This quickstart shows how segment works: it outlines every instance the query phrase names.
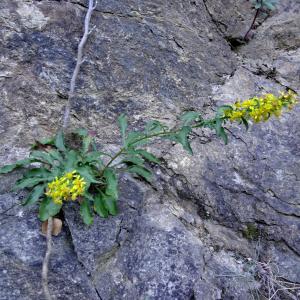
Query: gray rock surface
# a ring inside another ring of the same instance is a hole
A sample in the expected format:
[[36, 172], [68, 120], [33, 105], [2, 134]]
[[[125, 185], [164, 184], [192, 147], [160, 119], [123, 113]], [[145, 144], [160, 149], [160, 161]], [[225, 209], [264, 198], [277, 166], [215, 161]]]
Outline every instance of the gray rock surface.
[[[181, 147], [159, 142], [150, 147], [163, 161], [162, 167], [153, 167], [156, 180], [150, 185], [124, 175], [120, 180], [119, 216], [104, 219], [97, 218], [91, 227], [85, 227], [79, 217], [77, 205], [66, 206], [63, 213], [64, 225], [61, 236], [54, 238], [54, 251], [51, 258], [49, 280], [51, 292], [56, 299], [213, 299], [252, 299], [265, 289], [258, 278], [257, 266], [262, 262], [269, 262], [283, 279], [300, 284], [300, 200], [299, 117], [299, 106], [279, 119], [273, 119], [265, 124], [252, 125], [248, 134], [241, 127], [229, 126], [230, 142], [226, 147], [209, 130], [199, 131], [192, 141], [195, 155], [190, 157]], [[147, 120], [155, 118], [174, 125], [177, 114], [186, 109], [195, 109], [209, 114], [218, 105], [268, 92], [276, 93], [287, 88], [300, 92], [299, 13], [299, 1], [282, 1], [277, 10], [258, 26], [249, 42], [243, 45], [234, 43], [243, 37], [253, 16], [248, 1], [183, 0], [127, 1], [100, 1], [91, 22], [96, 26], [86, 46], [86, 61], [81, 68], [71, 121], [74, 126], [84, 126], [94, 131], [100, 147], [116, 149], [120, 140], [115, 120], [122, 111], [128, 114], [132, 128], [138, 128]], [[0, 4], [0, 45], [1, 55], [0, 78], [0, 165], [25, 157], [28, 153], [28, 146], [33, 140], [55, 132], [66, 100], [70, 78], [75, 62], [76, 47], [82, 32], [82, 24], [86, 9], [86, 1], [41, 1], [3, 0]], [[36, 208], [26, 209], [18, 205], [25, 194], [13, 194], [9, 190], [20, 173], [0, 177], [0, 299], [43, 299], [40, 274], [46, 239], [40, 234], [40, 223], [36, 217]], [[293, 293], [278, 293], [278, 299], [297, 299], [297, 290]]]

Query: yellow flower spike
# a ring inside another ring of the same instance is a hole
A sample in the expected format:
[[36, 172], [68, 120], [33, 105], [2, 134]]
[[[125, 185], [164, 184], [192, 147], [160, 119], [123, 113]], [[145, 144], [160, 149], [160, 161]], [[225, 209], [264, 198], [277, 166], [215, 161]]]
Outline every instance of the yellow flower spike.
[[296, 95], [293, 91], [288, 91], [287, 93], [281, 92], [279, 97], [269, 93], [259, 98], [255, 97], [246, 100], [242, 102], [237, 102], [232, 105], [232, 110], [228, 109], [229, 110], [224, 111], [224, 117], [232, 122], [236, 121], [240, 122], [243, 119], [247, 120], [251, 120], [255, 122], [266, 121], [273, 115], [279, 117], [281, 114], [284, 107], [287, 107], [290, 111], [297, 102]]

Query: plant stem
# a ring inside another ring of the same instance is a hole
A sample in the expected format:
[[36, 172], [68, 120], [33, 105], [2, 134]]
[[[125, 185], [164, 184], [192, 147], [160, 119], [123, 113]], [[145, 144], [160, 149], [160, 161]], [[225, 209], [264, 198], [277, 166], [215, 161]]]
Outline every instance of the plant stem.
[[[149, 134], [151, 135], [146, 135], [138, 139], [137, 139], [127, 146], [128, 147], [129, 147], [139, 142], [144, 140], [153, 138], [167, 135], [171, 134], [175, 134], [179, 132], [181, 130], [179, 129], [175, 130], [163, 131], [157, 133]], [[100, 173], [99, 176], [102, 177], [106, 169], [121, 155], [126, 152], [126, 148], [124, 147], [122, 147], [115, 155], [111, 157], [110, 161], [106, 164]], [[215, 120], [213, 117], [212, 119], [204, 120], [199, 121], [198, 123], [190, 127], [193, 128], [199, 128], [207, 125]]]
[[48, 220], [47, 229], [46, 239], [47, 243], [47, 250], [43, 261], [42, 272], [42, 282], [44, 294], [46, 299], [48, 300], [52, 300], [49, 290], [48, 283], [48, 266], [51, 252], [52, 248], [52, 235], [53, 223], [53, 219], [51, 216]]
[[259, 14], [260, 10], [260, 8], [259, 8], [257, 9], [256, 10], [256, 14], [255, 12], [254, 18], [250, 27], [246, 34], [245, 33], [244, 40], [246, 40], [248, 39], [248, 35], [252, 29]]
[[125, 148], [122, 147], [113, 157], [112, 156], [109, 162], [108, 162], [102, 170], [99, 175], [100, 177], [100, 179], [103, 175], [106, 169], [110, 166], [112, 162], [122, 154], [125, 149]]

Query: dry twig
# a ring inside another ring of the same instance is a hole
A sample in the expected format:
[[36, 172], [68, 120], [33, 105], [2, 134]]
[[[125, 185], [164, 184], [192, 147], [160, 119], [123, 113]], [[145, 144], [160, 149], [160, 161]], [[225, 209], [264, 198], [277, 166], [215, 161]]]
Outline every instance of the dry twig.
[[47, 300], [51, 300], [52, 299], [49, 291], [48, 282], [48, 266], [51, 252], [52, 248], [52, 234], [53, 220], [51, 216], [50, 218], [48, 218], [47, 232], [46, 236], [47, 242], [47, 250], [43, 261], [42, 272], [42, 283], [45, 297]]
[[73, 98], [76, 85], [76, 80], [78, 76], [80, 69], [80, 67], [84, 61], [83, 56], [83, 50], [86, 43], [89, 35], [93, 30], [92, 28], [91, 32], [89, 29], [92, 13], [95, 9], [97, 4], [97, 1], [91, 0], [89, 0], [89, 4], [87, 13], [85, 18], [84, 27], [84, 33], [78, 46], [77, 59], [76, 65], [74, 70], [70, 84], [70, 88], [68, 96], [68, 100], [65, 109], [63, 120], [63, 130], [64, 130], [68, 127], [69, 123], [71, 109], [72, 103], [72, 98]]
[[[70, 88], [67, 102], [64, 113], [62, 129], [65, 131], [69, 124], [70, 114], [72, 103], [72, 98], [73, 98], [76, 85], [76, 80], [80, 71], [80, 67], [84, 61], [83, 56], [83, 50], [86, 43], [89, 35], [90, 35], [94, 28], [90, 31], [89, 29], [92, 13], [95, 9], [98, 1], [93, 0], [89, 0], [88, 10], [85, 17], [84, 28], [84, 33], [78, 46], [77, 56], [77, 60], [70, 84]], [[47, 250], [43, 261], [42, 274], [42, 283], [45, 296], [47, 300], [52, 300], [49, 290], [48, 283], [48, 266], [51, 252], [52, 248], [52, 238], [53, 220], [51, 216], [48, 220], [47, 233], [46, 237], [47, 241]]]

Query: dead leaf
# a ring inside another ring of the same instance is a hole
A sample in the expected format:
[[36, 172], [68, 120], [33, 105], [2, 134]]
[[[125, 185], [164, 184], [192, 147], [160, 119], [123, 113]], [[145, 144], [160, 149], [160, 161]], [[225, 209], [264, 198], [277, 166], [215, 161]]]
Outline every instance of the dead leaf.
[[[61, 220], [57, 218], [53, 218], [53, 222], [52, 235], [57, 236], [59, 235], [62, 229], [62, 222]], [[42, 224], [42, 234], [45, 235], [47, 234], [48, 221], [44, 221]]]

